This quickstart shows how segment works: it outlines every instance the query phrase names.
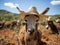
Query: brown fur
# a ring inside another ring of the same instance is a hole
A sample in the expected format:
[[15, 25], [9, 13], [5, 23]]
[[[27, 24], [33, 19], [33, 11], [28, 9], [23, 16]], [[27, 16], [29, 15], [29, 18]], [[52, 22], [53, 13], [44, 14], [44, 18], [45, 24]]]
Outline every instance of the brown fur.
[[33, 35], [29, 35], [26, 33], [25, 26], [21, 28], [20, 33], [20, 45], [42, 45], [43, 44], [44, 45], [44, 42], [41, 41], [41, 32], [38, 30], [36, 30], [36, 33], [35, 31]]

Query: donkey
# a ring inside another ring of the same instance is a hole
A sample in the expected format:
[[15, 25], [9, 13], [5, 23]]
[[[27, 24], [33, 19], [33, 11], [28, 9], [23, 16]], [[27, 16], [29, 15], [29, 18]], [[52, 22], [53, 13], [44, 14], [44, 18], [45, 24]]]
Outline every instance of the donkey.
[[[20, 16], [20, 18], [24, 20], [23, 23], [24, 26], [22, 26], [19, 32], [20, 44], [21, 45], [46, 45], [46, 43], [41, 41], [42, 33], [39, 29], [38, 31], [38, 25], [39, 23], [38, 22], [40, 17], [39, 14], [38, 13], [35, 12], [37, 12], [35, 7], [32, 8], [32, 12], [31, 9], [29, 13], [28, 11], [27, 13], [23, 11], [19, 10], [18, 6], [17, 8], [20, 13], [21, 11]], [[40, 14], [40, 15], [42, 15], [46, 13], [49, 9], [48, 7], [47, 10], [43, 11], [44, 12]]]
[[48, 30], [49, 26], [52, 32], [52, 34], [59, 34], [58, 30], [51, 17], [48, 17], [47, 21], [48, 25], [46, 27]]
[[4, 27], [7, 28], [11, 28], [12, 22], [5, 22]]
[[[38, 16], [36, 15], [30, 14], [32, 15], [26, 15], [25, 18], [25, 22], [24, 23], [25, 27], [25, 31], [23, 30], [20, 31], [20, 45], [41, 45], [42, 41], [41, 40], [41, 36], [42, 34], [40, 30], [39, 32], [37, 28], [38, 26]], [[21, 36], [23, 36], [22, 40], [21, 37]], [[25, 33], [24, 34], [24, 35], [21, 34]]]

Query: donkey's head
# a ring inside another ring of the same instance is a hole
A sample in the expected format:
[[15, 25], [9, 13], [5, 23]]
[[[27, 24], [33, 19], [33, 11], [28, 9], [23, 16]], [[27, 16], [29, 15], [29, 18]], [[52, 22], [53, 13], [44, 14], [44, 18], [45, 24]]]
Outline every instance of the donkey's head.
[[38, 13], [36, 7], [33, 7], [29, 8], [28, 12], [21, 11], [18, 7], [17, 8], [20, 13], [20, 18], [22, 18], [25, 22], [24, 23], [26, 26], [26, 32], [31, 35], [35, 32], [36, 32], [38, 23], [39, 17], [42, 17], [39, 15], [43, 15], [43, 17], [45, 13], [48, 12], [49, 8], [47, 8], [40, 14]]
[[32, 35], [35, 31], [36, 33], [38, 23], [39, 17], [37, 15], [29, 14], [30, 15], [26, 15], [24, 19], [26, 23], [26, 32], [30, 35]]

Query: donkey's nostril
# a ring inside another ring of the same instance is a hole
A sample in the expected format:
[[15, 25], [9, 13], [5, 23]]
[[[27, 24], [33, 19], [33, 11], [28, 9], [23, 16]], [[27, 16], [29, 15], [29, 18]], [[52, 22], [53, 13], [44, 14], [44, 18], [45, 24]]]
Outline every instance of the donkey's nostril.
[[28, 29], [29, 32], [34, 32], [34, 29]]
[[28, 29], [28, 32], [31, 32], [31, 29]]
[[34, 29], [32, 29], [32, 32], [34, 32]]
[[34, 29], [29, 29], [28, 32], [30, 35], [34, 33]]

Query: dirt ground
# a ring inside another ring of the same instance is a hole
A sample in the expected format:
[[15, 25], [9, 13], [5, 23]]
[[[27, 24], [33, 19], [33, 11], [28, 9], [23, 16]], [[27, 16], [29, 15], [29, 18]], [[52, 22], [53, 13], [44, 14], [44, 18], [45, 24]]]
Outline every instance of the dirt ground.
[[42, 41], [47, 43], [47, 45], [60, 45], [60, 33], [59, 35], [55, 34], [48, 33], [48, 31], [44, 31], [42, 35], [42, 40], [41, 38]]
[[[0, 30], [0, 45], [18, 45], [17, 33], [15, 31], [11, 30]], [[41, 40], [46, 43], [48, 44], [46, 45], [60, 45], [60, 33], [59, 35], [55, 34], [48, 33], [50, 32], [47, 30], [43, 30], [42, 32], [42, 36]]]

